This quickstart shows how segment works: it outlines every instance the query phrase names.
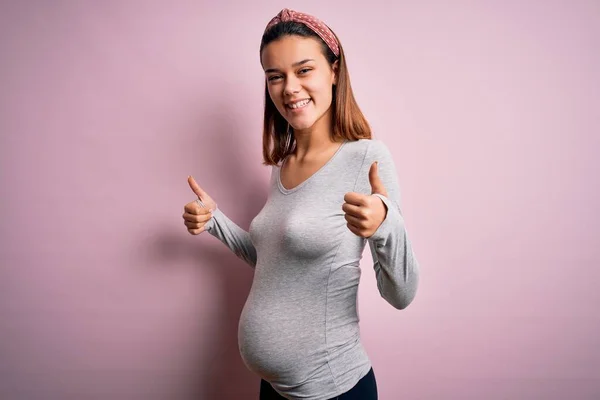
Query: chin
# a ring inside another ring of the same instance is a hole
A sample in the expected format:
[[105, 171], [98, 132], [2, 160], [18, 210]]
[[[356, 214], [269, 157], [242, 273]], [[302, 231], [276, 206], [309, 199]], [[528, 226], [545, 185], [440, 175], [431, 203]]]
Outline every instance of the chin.
[[288, 122], [290, 126], [291, 127], [296, 130], [305, 130], [310, 128], [314, 126], [318, 119], [313, 116], [307, 115], [305, 115], [300, 117], [294, 118], [289, 118]]
[[312, 122], [299, 122], [291, 123], [290, 121], [290, 125], [293, 129], [298, 130], [305, 130], [310, 128], [314, 125], [314, 121], [310, 121]]

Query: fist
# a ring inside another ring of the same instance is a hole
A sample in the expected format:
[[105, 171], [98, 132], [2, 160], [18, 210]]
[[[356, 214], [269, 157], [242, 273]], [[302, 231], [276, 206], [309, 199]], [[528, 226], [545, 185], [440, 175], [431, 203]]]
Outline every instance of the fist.
[[217, 205], [215, 201], [198, 185], [192, 176], [188, 176], [188, 182], [189, 186], [198, 198], [184, 206], [184, 215], [183, 213], [184, 224], [187, 228], [188, 232], [193, 235], [197, 235], [205, 231], [204, 226], [212, 217], [212, 212], [216, 209]]
[[372, 195], [376, 193], [381, 194], [386, 197], [388, 197], [387, 191], [378, 175], [377, 162], [373, 162], [369, 171], [369, 179], [371, 187], [371, 195], [365, 195], [361, 193], [350, 192], [345, 194], [344, 199], [345, 203], [342, 206], [348, 229], [358, 236], [366, 238], [372, 236], [387, 216], [387, 208], [381, 199], [377, 196]]

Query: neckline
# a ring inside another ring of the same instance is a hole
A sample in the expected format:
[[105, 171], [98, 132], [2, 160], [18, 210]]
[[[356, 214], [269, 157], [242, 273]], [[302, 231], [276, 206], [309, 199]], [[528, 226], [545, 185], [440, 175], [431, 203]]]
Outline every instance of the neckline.
[[277, 184], [280, 191], [284, 194], [290, 194], [297, 191], [303, 187], [329, 165], [336, 157], [340, 153], [341, 149], [345, 146], [348, 141], [346, 138], [342, 143], [328, 161], [310, 176], [302, 182], [294, 187], [290, 189], [284, 187], [281, 181], [281, 172], [287, 158], [287, 157], [283, 160], [282, 165], [279, 167], [277, 175]]

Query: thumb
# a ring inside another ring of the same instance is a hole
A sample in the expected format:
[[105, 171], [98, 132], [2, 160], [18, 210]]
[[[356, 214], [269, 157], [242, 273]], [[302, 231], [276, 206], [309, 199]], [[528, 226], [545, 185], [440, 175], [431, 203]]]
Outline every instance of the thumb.
[[189, 176], [188, 177], [188, 181], [189, 185], [193, 192], [197, 195], [200, 200], [202, 200], [202, 198], [206, 196], [206, 192], [201, 188], [191, 175]]
[[372, 191], [371, 190], [371, 194], [378, 193], [383, 195], [387, 197], [387, 192], [378, 174], [378, 162], [374, 162], [371, 166], [369, 173], [369, 179]]

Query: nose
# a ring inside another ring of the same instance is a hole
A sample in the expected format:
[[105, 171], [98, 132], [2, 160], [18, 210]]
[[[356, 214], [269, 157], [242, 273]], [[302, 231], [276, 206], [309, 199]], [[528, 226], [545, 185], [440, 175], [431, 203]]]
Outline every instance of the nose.
[[294, 94], [299, 92], [300, 90], [300, 84], [298, 79], [293, 75], [292, 76], [287, 78], [285, 83], [284, 90], [284, 95], [289, 96], [294, 95]]

